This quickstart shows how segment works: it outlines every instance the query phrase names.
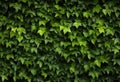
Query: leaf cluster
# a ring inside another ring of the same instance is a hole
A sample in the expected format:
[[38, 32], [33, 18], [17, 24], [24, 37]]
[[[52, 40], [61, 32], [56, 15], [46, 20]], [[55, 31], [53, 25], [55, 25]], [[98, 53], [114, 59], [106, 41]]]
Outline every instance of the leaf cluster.
[[102, 82], [120, 82], [120, 37], [119, 39], [120, 33], [120, 8], [119, 4], [120, 4], [118, 0], [110, 1], [106, 0], [91, 0], [93, 1], [87, 0], [0, 0], [0, 59], [0, 81], [3, 82], [97, 82], [95, 81]]

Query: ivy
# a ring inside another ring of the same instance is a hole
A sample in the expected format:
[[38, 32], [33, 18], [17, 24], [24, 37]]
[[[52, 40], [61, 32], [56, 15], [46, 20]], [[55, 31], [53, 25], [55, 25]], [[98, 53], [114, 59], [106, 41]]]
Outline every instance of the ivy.
[[0, 82], [59, 82], [97, 82], [95, 81], [102, 82], [120, 82], [120, 55], [119, 57], [120, 49], [120, 40], [119, 38], [120, 34], [119, 29], [120, 31], [120, 17], [119, 19], [120, 14], [119, 1], [97, 0], [89, 1], [91, 0], [28, 0], [0, 0], [0, 6], [1, 10], [0, 11]]

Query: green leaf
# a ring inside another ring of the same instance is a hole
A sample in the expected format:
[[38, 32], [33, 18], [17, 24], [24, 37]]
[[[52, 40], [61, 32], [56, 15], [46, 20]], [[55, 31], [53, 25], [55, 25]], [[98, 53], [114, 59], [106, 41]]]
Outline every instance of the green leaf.
[[15, 9], [17, 13], [19, 9], [20, 10], [22, 6], [22, 4], [18, 3], [12, 3], [8, 6], [15, 8]]
[[90, 14], [87, 10], [86, 12], [83, 12], [83, 16], [87, 18], [91, 15]]
[[85, 64], [84, 67], [85, 71], [88, 71], [89, 69], [89, 65]]
[[22, 33], [26, 34], [26, 30], [22, 27], [18, 27], [20, 28], [17, 28], [17, 31], [20, 36]]
[[37, 30], [36, 29], [36, 27], [34, 23], [31, 25], [31, 31]]
[[55, 5], [55, 7], [57, 10], [61, 10], [62, 9], [59, 5]]
[[24, 58], [20, 57], [19, 59], [22, 64], [24, 64], [25, 60]]
[[77, 28], [83, 24], [78, 20], [77, 20], [73, 23], [73, 27], [74, 26]]
[[103, 9], [102, 11], [104, 15], [108, 15], [107, 14], [110, 16], [112, 11], [109, 9]]
[[75, 64], [71, 65], [69, 69], [71, 73], [74, 73], [75, 71], [75, 66], [74, 65]]
[[72, 47], [76, 46], [74, 45], [79, 45], [77, 41], [72, 41]]
[[39, 22], [39, 26], [44, 25], [45, 25], [47, 21], [45, 20], [40, 20]]
[[37, 73], [36, 69], [30, 69], [31, 72], [33, 76], [37, 74]]
[[68, 18], [70, 17], [70, 12], [66, 12], [67, 19]]
[[15, 32], [11, 31], [10, 34], [10, 38], [14, 37], [16, 34]]
[[101, 9], [102, 9], [100, 5], [96, 5], [93, 9], [93, 12], [95, 12], [99, 13]]
[[83, 31], [83, 35], [86, 37], [90, 36], [89, 35], [89, 33], [85, 31]]
[[14, 55], [12, 54], [10, 54], [6, 56], [7, 60], [12, 59], [14, 59]]
[[112, 61], [114, 62], [114, 66], [116, 64], [120, 65], [120, 59], [112, 59]]
[[19, 42], [21, 42], [23, 40], [23, 36], [19, 36], [19, 35], [16, 37]]
[[70, 27], [68, 27], [61, 25], [60, 28], [60, 32], [62, 29], [65, 35], [67, 32], [71, 32]]
[[79, 81], [78, 77], [75, 77], [74, 82], [79, 82]]
[[104, 33], [105, 31], [103, 26], [99, 26], [98, 29], [100, 33]]
[[11, 31], [15, 33], [17, 30], [16, 26], [15, 28], [12, 28]]
[[99, 19], [99, 17], [96, 21], [97, 25], [98, 23], [100, 27], [101, 26], [104, 24], [104, 20], [103, 19]]
[[68, 57], [68, 54], [64, 53], [63, 55], [65, 59]]
[[92, 54], [88, 54], [88, 59], [90, 59], [94, 57]]
[[108, 10], [104, 9], [101, 11], [105, 14], [103, 15], [107, 15], [107, 11]]
[[99, 67], [101, 67], [101, 62], [99, 60], [95, 60], [94, 63]]
[[106, 29], [106, 35], [114, 35], [115, 31], [114, 29], [108, 29], [110, 28]]
[[40, 28], [37, 33], [41, 36], [44, 36], [42, 35], [46, 32], [46, 28]]
[[47, 72], [46, 74], [43, 70], [41, 75], [45, 78], [47, 77]]
[[33, 54], [33, 52], [37, 53], [37, 51], [38, 53], [37, 48], [33, 47], [31, 47], [31, 51]]
[[1, 75], [2, 81], [3, 82], [6, 80], [8, 80], [7, 76], [3, 75]]
[[41, 61], [37, 61], [37, 63], [39, 66], [41, 68], [43, 64]]
[[94, 80], [95, 77], [98, 78], [99, 74], [97, 71], [90, 71], [89, 74], [90, 77], [91, 75]]

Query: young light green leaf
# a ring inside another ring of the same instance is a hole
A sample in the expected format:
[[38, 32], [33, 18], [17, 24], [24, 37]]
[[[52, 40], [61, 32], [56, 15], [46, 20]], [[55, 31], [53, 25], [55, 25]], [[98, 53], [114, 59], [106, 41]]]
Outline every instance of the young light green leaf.
[[100, 26], [99, 28], [98, 26], [98, 29], [100, 33], [104, 33], [105, 31], [103, 27], [104, 26]]
[[62, 25], [60, 27], [60, 32], [62, 29], [65, 35], [67, 32], [71, 32], [70, 28]]
[[87, 18], [88, 18], [90, 13], [87, 11], [85, 12], [83, 12], [83, 16]]
[[20, 36], [23, 32], [25, 35], [26, 31], [25, 28], [21, 27], [17, 28], [17, 31]]
[[83, 24], [78, 20], [77, 20], [73, 23], [73, 27], [74, 26], [77, 28]]
[[75, 71], [75, 66], [73, 65], [71, 65], [69, 69], [71, 73], [74, 73]]
[[16, 37], [19, 42], [21, 42], [23, 40], [23, 36], [19, 36], [19, 35]]
[[46, 28], [40, 28], [37, 33], [41, 36], [44, 36], [42, 35], [46, 32]]
[[101, 62], [99, 60], [95, 60], [94, 63], [99, 67], [101, 67]]
[[44, 25], [46, 24], [46, 20], [40, 20], [39, 22], [39, 26]]

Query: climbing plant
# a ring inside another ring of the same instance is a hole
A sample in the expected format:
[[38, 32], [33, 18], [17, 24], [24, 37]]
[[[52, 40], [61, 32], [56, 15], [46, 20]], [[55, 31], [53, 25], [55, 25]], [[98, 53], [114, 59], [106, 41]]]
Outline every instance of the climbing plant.
[[102, 82], [120, 82], [120, 4], [119, 0], [0, 0], [0, 82], [97, 82], [95, 81]]

